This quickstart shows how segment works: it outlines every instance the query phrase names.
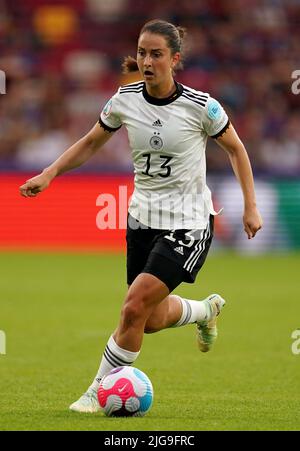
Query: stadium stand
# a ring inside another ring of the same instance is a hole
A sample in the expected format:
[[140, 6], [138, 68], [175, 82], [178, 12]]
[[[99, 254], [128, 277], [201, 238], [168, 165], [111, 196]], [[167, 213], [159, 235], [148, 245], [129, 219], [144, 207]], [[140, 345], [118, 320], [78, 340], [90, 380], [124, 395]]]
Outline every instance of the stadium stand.
[[[255, 170], [267, 174], [300, 175], [300, 97], [291, 92], [292, 71], [300, 65], [300, 3], [292, 0], [280, 1], [237, 0], [231, 1], [186, 0], [182, 3], [171, 0], [146, 2], [141, 0], [96, 1], [92, 0], [59, 1], [15, 0], [14, 2], [2, 1], [0, 27], [0, 67], [7, 75], [7, 94], [0, 97], [0, 169], [39, 169], [56, 157], [65, 147], [86, 132], [95, 122], [104, 103], [122, 82], [121, 65], [123, 55], [135, 54], [136, 39], [141, 26], [148, 18], [161, 17], [187, 27], [188, 34], [185, 70], [176, 76], [179, 81], [210, 93], [224, 104], [246, 145]], [[125, 133], [119, 133], [84, 169], [125, 171], [131, 168], [130, 157]], [[208, 165], [210, 172], [225, 172], [230, 169], [225, 156], [214, 151], [208, 151]]]

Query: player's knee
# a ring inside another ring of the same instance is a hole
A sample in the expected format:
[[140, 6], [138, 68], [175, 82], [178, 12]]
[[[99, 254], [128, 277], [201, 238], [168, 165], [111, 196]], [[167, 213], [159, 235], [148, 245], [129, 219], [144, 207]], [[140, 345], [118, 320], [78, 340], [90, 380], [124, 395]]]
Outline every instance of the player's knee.
[[147, 312], [145, 307], [145, 303], [143, 299], [140, 295], [129, 294], [126, 299], [121, 312], [122, 320], [128, 325], [132, 325], [136, 324], [140, 322], [144, 322]]
[[122, 309], [121, 316], [123, 323], [124, 323], [128, 326], [130, 325], [134, 325], [139, 319], [140, 315], [137, 306], [132, 302], [126, 302], [123, 307]]

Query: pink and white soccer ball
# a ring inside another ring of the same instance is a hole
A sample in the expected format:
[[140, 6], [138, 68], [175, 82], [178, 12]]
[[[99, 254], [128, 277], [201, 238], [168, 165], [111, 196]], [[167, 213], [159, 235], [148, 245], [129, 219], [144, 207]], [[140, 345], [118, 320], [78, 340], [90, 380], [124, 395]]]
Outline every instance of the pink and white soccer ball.
[[99, 403], [107, 416], [144, 416], [151, 408], [153, 401], [153, 389], [152, 384], [147, 375], [137, 368], [128, 366], [122, 366], [111, 370], [102, 380], [98, 392], [98, 397]]

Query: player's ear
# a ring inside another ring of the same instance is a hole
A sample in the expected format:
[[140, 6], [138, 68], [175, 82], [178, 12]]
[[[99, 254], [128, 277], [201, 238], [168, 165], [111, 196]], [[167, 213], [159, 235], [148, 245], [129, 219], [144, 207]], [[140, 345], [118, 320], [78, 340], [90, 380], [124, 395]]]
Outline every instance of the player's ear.
[[180, 56], [181, 56], [179, 52], [177, 52], [172, 56], [172, 60], [171, 65], [172, 70], [176, 68], [176, 67], [180, 61]]

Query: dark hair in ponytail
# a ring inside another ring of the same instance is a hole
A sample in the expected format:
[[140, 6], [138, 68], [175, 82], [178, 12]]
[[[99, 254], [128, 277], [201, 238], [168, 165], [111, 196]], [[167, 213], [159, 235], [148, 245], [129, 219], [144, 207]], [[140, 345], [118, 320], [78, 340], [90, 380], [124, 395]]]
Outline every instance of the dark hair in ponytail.
[[[163, 20], [156, 19], [148, 22], [144, 25], [140, 32], [139, 37], [145, 32], [162, 35], [166, 40], [167, 44], [171, 51], [172, 56], [179, 51], [182, 55], [183, 49], [183, 43], [186, 33], [185, 28], [181, 27], [177, 27], [171, 23], [167, 22]], [[128, 73], [138, 71], [138, 67], [136, 59], [130, 56], [124, 58], [124, 61], [122, 65], [123, 73]], [[182, 62], [180, 61], [175, 69], [177, 70], [183, 68]]]
[[123, 71], [123, 74], [127, 74], [133, 72], [135, 72], [139, 70], [138, 65], [136, 59], [130, 56], [126, 56], [128, 57], [124, 57], [124, 60], [122, 64]]

